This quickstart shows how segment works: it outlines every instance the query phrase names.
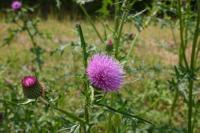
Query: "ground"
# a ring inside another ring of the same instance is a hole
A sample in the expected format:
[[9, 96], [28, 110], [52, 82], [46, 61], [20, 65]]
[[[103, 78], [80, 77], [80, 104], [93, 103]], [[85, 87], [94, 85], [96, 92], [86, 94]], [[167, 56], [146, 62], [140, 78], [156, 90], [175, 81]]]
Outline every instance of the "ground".
[[[122, 103], [132, 112], [154, 123], [159, 127], [163, 127], [168, 125], [170, 118], [170, 109], [173, 101], [174, 93], [169, 87], [168, 80], [172, 79], [173, 67], [178, 63], [177, 52], [177, 46], [174, 41], [172, 34], [172, 30], [168, 27], [161, 28], [158, 24], [157, 26], [152, 25], [142, 31], [129, 59], [125, 69], [126, 69], [125, 80], [123, 86], [118, 93], [112, 95], [108, 94], [107, 98], [112, 98], [117, 102], [109, 103], [115, 108], [119, 107], [117, 103]], [[81, 58], [81, 48], [72, 46], [70, 45], [73, 40], [75, 42], [79, 39], [74, 26], [79, 22], [82, 26], [86, 40], [89, 45], [95, 45], [99, 49], [103, 49], [105, 46], [98, 39], [95, 33], [89, 23], [82, 21], [77, 22], [68, 20], [60, 22], [55, 20], [49, 20], [47, 21], [42, 21], [39, 26], [39, 29], [51, 35], [52, 39], [50, 40], [38, 38], [37, 40], [38, 44], [46, 50], [43, 58], [45, 62], [41, 74], [41, 79], [45, 84], [48, 95], [54, 97], [51, 99], [55, 100], [59, 99], [57, 103], [62, 109], [73, 111], [79, 113], [83, 107], [84, 99], [81, 92], [82, 88], [82, 82], [79, 77], [83, 70]], [[23, 95], [20, 87], [20, 80], [23, 76], [28, 75], [33, 73], [33, 64], [31, 61], [33, 57], [29, 50], [31, 43], [25, 32], [21, 33], [12, 41], [11, 45], [0, 48], [0, 77], [2, 84], [6, 83], [18, 86], [15, 91], [20, 98]], [[179, 101], [176, 107], [174, 116], [172, 120], [173, 126], [177, 128], [181, 128], [186, 127], [185, 122], [186, 105], [183, 102], [182, 98], [179, 96]], [[8, 23], [0, 22], [0, 43], [3, 39], [7, 34]], [[109, 132], [105, 128], [109, 121], [109, 120], [105, 121], [102, 121], [95, 126], [97, 132]], [[127, 24], [125, 27], [125, 32], [136, 34], [136, 30], [132, 24]], [[10, 98], [9, 94], [11, 90], [8, 86], [0, 90], [0, 96], [6, 95]], [[65, 45], [64, 53], [62, 55], [58, 52], [52, 55], [51, 54], [55, 49], [60, 47], [61, 45]], [[96, 22], [97, 27], [103, 35], [102, 23]], [[117, 115], [112, 117], [111, 121], [116, 124], [117, 119], [122, 119]], [[44, 115], [42, 111], [35, 111], [35, 117], [40, 118], [40, 115]], [[124, 47], [125, 52], [130, 49], [130, 44], [127, 42]], [[178, 38], [178, 30], [174, 28], [175, 38]], [[55, 112], [50, 112], [47, 116], [51, 116]], [[113, 22], [107, 22], [110, 27]], [[12, 121], [9, 126], [13, 128]], [[121, 126], [119, 122], [118, 126]]]

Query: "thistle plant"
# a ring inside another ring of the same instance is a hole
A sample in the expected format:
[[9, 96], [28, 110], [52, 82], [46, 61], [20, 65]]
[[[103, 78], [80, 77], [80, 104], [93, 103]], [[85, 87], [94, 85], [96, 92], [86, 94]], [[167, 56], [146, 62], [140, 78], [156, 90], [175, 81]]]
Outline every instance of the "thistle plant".
[[[123, 77], [124, 71], [123, 73], [122, 65], [116, 60], [123, 61], [122, 58], [123, 58], [128, 60], [138, 37], [139, 38], [140, 30], [133, 39], [131, 35], [131, 47], [128, 51], [128, 53], [124, 53], [124, 56], [121, 55], [121, 49], [123, 49], [124, 39], [126, 35], [124, 32], [124, 25], [129, 21], [135, 17], [139, 16], [145, 11], [142, 11], [131, 17], [130, 12], [131, 8], [135, 3], [137, 1], [126, 0], [122, 2], [122, 5], [120, 9], [120, 2], [117, 0], [112, 4], [115, 5], [115, 18], [114, 25], [111, 29], [109, 26], [103, 24], [105, 28], [105, 37], [102, 37], [101, 33], [98, 30], [93, 20], [87, 12], [82, 3], [79, 3], [80, 7], [87, 18], [90, 24], [97, 36], [100, 41], [100, 43], [106, 46], [106, 51], [108, 55], [100, 54], [98, 53], [93, 55], [88, 64], [88, 57], [91, 53], [88, 52], [84, 37], [80, 25], [77, 26], [81, 44], [83, 60], [86, 73], [84, 76], [84, 84], [85, 106], [85, 117], [86, 121], [93, 121], [90, 116], [90, 112], [92, 109], [93, 105], [97, 105], [98, 107], [106, 109], [121, 115], [136, 119], [136, 120], [152, 124], [151, 122], [147, 121], [136, 115], [133, 115], [126, 112], [121, 111], [110, 106], [102, 102], [104, 98], [107, 93], [111, 93], [111, 103], [113, 107], [114, 96], [116, 92], [117, 95], [120, 87], [121, 87], [123, 81]], [[153, 10], [148, 20], [144, 22], [143, 28], [146, 28], [150, 21], [156, 14], [158, 10]], [[108, 38], [106, 30], [112, 31], [112, 35]], [[113, 114], [109, 113], [108, 119], [112, 118]], [[112, 125], [110, 121], [108, 126]], [[110, 40], [107, 42], [107, 38]]]
[[[84, 113], [85, 121], [87, 125], [84, 125], [84, 132], [86, 133], [90, 133], [91, 128], [90, 117], [91, 101], [91, 91], [89, 87], [89, 82], [86, 76], [86, 72], [83, 77], [84, 81], [84, 88], [85, 102]], [[81, 26], [80, 25], [76, 25], [77, 30], [80, 37], [81, 44], [82, 50], [83, 60], [83, 64], [85, 71], [87, 68], [88, 62], [88, 58], [87, 45], [84, 38]]]
[[80, 37], [81, 46], [82, 48], [83, 64], [85, 71], [84, 75], [83, 76], [84, 88], [83, 93], [85, 97], [84, 115], [86, 124], [85, 124], [84, 128], [84, 132], [86, 133], [90, 133], [91, 131], [92, 125], [94, 124], [92, 119], [90, 115], [91, 115], [94, 105], [98, 106], [100, 109], [103, 108], [107, 110], [107, 109], [116, 113], [127, 116], [131, 119], [133, 118], [146, 123], [152, 124], [152, 123], [136, 115], [133, 115], [126, 112], [121, 111], [104, 104], [100, 103], [101, 99], [99, 102], [98, 96], [99, 94], [104, 93], [104, 94], [103, 98], [107, 93], [117, 92], [122, 86], [124, 75], [123, 69], [120, 63], [115, 59], [111, 56], [102, 54], [96, 54], [92, 56], [88, 64], [88, 57], [90, 54], [87, 49], [87, 45], [84, 38], [82, 29], [80, 25], [77, 25], [76, 27]]
[[[92, 34], [96, 34], [99, 41], [94, 41], [102, 44], [99, 47], [89, 43], [86, 36], [87, 34], [78, 23], [76, 27], [79, 37], [79, 41], [70, 43], [74, 46], [70, 51], [74, 50], [72, 53], [73, 62], [78, 65], [68, 65], [72, 62], [66, 62], [57, 67], [60, 64], [55, 64], [56, 73], [53, 77], [49, 77], [50, 81], [46, 85], [44, 94], [44, 88], [41, 84], [42, 75], [39, 79], [37, 72], [35, 76], [27, 76], [22, 79], [20, 89], [23, 91], [18, 90], [18, 85], [9, 84], [12, 94], [8, 93], [8, 97], [0, 99], [3, 104], [3, 118], [3, 122], [8, 130], [14, 124], [14, 130], [21, 128], [28, 127], [26, 131], [16, 130], [23, 132], [68, 132], [73, 133], [77, 132], [84, 133], [103, 132], [107, 133], [140, 132], [153, 132], [157, 133], [164, 132], [183, 132], [180, 128], [176, 129], [170, 124], [170, 128], [165, 122], [165, 118], [159, 121], [162, 123], [155, 126], [152, 121], [145, 120], [135, 113], [140, 108], [139, 114], [148, 117], [159, 114], [154, 119], [161, 117], [167, 112], [169, 98], [162, 97], [165, 103], [159, 100], [154, 101], [154, 93], [156, 93], [155, 99], [166, 94], [160, 94], [159, 92], [164, 92], [165, 84], [159, 83], [162, 80], [154, 81], [148, 79], [151, 83], [145, 84], [146, 80], [139, 82], [142, 91], [145, 87], [144, 95], [142, 92], [142, 98], [137, 92], [138, 84], [130, 87], [128, 83], [132, 83], [130, 75], [125, 75], [129, 72], [128, 65], [136, 59], [131, 59], [133, 49], [140, 35], [141, 31], [147, 27], [152, 19], [160, 9], [153, 5], [151, 10], [147, 9], [132, 15], [132, 7], [138, 0], [108, 0], [102, 2], [114, 7], [115, 12], [114, 21], [111, 25], [107, 25], [103, 22], [105, 32], [103, 37], [96, 24], [82, 4], [93, 0], [77, 0], [83, 12], [86, 16], [93, 30]], [[180, 29], [179, 63], [175, 68], [175, 76], [171, 82], [176, 91], [171, 111], [172, 116], [176, 108], [177, 97], [182, 96], [188, 107], [188, 133], [194, 133], [199, 131], [195, 127], [197, 119], [195, 116], [199, 111], [199, 105], [196, 92], [198, 86], [199, 62], [199, 53], [200, 49], [199, 38], [200, 5], [198, 1], [198, 13], [195, 13], [191, 18], [196, 23], [194, 27], [190, 27], [187, 23], [190, 17], [189, 13], [190, 9], [189, 3], [183, 6], [182, 1], [178, 0], [177, 7]], [[20, 1], [14, 1], [10, 13], [15, 16], [10, 21], [18, 28], [11, 28], [10, 36], [4, 40], [7, 43], [20, 32], [26, 32], [30, 38], [32, 45], [31, 51], [36, 57], [35, 61], [38, 69], [42, 68], [42, 51], [36, 38], [41, 35], [37, 27], [39, 21], [35, 22], [35, 18], [27, 19], [32, 9], [25, 8]], [[135, 24], [137, 30], [133, 32], [125, 33], [125, 27], [128, 22], [134, 22], [130, 24]], [[56, 72], [65, 65], [72, 67], [73, 71], [65, 71], [63, 76], [63, 72]], [[21, 103], [22, 99], [16, 98], [17, 91], [20, 95], [22, 91], [25, 97], [27, 101]], [[149, 10], [146, 22], [143, 19], [140, 15]], [[70, 89], [79, 93], [74, 97], [69, 94]], [[34, 110], [38, 113], [44, 110], [38, 120]], [[61, 45], [60, 52], [64, 55], [65, 46]], [[66, 111], [72, 109], [62, 109], [64, 104], [64, 108], [71, 107], [71, 103], [73, 112]], [[19, 121], [23, 123], [15, 127], [14, 123], [19, 123]], [[52, 93], [52, 97], [48, 95], [52, 90], [57, 93]], [[6, 123], [11, 117], [12, 124]], [[65, 79], [69, 74], [73, 79]], [[0, 125], [2, 121], [2, 113], [0, 113]], [[0, 82], [1, 89], [6, 87]], [[62, 1], [56, 0], [59, 6]], [[153, 102], [147, 101], [150, 96]], [[82, 56], [81, 65], [78, 60]], [[64, 87], [58, 83], [65, 83]], [[145, 95], [153, 90], [155, 92]], [[192, 45], [190, 45], [191, 42], [190, 37], [192, 37]], [[141, 99], [145, 101], [140, 104]], [[75, 51], [74, 47], [78, 50], [82, 51]], [[64, 77], [64, 81], [59, 78]], [[176, 37], [177, 45], [179, 42]], [[43, 77], [51, 76], [48, 74]], [[188, 52], [191, 47], [191, 53]], [[38, 104], [44, 104], [39, 107]], [[11, 113], [16, 110], [17, 113]], [[148, 124], [143, 126], [139, 124]], [[138, 102], [136, 105], [133, 101]], [[78, 57], [75, 60], [74, 56]], [[161, 89], [158, 91], [155, 88]], [[131, 66], [134, 69], [138, 69]], [[132, 75], [135, 73], [129, 73]], [[157, 77], [160, 75], [154, 75]], [[75, 101], [73, 104], [71, 101]], [[159, 107], [157, 108], [157, 102]], [[30, 129], [34, 125], [34, 127]]]
[[23, 78], [22, 83], [23, 91], [25, 96], [30, 99], [35, 99], [41, 96], [44, 96], [44, 89], [41, 84], [42, 83], [39, 83], [37, 78], [33, 76], [27, 76]]
[[[4, 46], [11, 43], [11, 42], [18, 34], [23, 32], [27, 33], [27, 34], [30, 39], [32, 46], [32, 48], [30, 48], [30, 52], [35, 55], [34, 61], [36, 65], [34, 66], [39, 70], [43, 69], [42, 68], [43, 63], [42, 56], [45, 50], [41, 47], [39, 45], [36, 40], [36, 37], [39, 36], [43, 38], [47, 38], [47, 36], [43, 33], [39, 31], [38, 27], [39, 21], [40, 23], [39, 19], [31, 17], [30, 14], [34, 12], [34, 8], [30, 8], [23, 5], [21, 1], [13, 1], [13, 3], [11, 5], [11, 9], [7, 11], [7, 22], [11, 23], [15, 25], [15, 29], [14, 26], [8, 29], [8, 36], [4, 39], [3, 46]], [[36, 76], [38, 73], [39, 72], [36, 72]]]
[[71, 120], [77, 122], [81, 125], [87, 125], [87, 123], [83, 120], [74, 114], [75, 113], [69, 112], [60, 108], [49, 100], [50, 98], [46, 95], [45, 94], [45, 87], [42, 83], [42, 82], [37, 79], [37, 77], [33, 76], [26, 76], [22, 79], [21, 83], [25, 98], [29, 99], [23, 103], [15, 103], [13, 104], [20, 105], [25, 105], [31, 103], [40, 103], [45, 105], [45, 108], [50, 108], [58, 112], [59, 112], [64, 115]]
[[[109, 40], [112, 40], [112, 50], [114, 55], [117, 60], [121, 60], [122, 58], [128, 61], [131, 53], [140, 35], [141, 31], [148, 27], [148, 26], [152, 20], [157, 14], [157, 13], [160, 9], [155, 6], [151, 8], [147, 8], [141, 11], [134, 14], [131, 13], [131, 9], [133, 6], [138, 0], [125, 0], [121, 1], [119, 0], [115, 0], [112, 2], [104, 2], [107, 4], [102, 7], [110, 5], [114, 7], [114, 12], [115, 10], [114, 17], [114, 24], [111, 26], [109, 26], [103, 22], [102, 22], [105, 29], [105, 37], [103, 37], [101, 33], [100, 33], [93, 20], [87, 12], [83, 5], [84, 4], [89, 1], [81, 0], [80, 0], [78, 4], [85, 15], [91, 26], [102, 44], [106, 45], [106, 49], [109, 54], [110, 54], [111, 50], [110, 52], [109, 42], [106, 42], [108, 37], [107, 30], [112, 32], [110, 38], [109, 36]], [[130, 48], [127, 53], [120, 54], [122, 53], [123, 45], [128, 42], [124, 41], [126, 37], [126, 33], [124, 33], [124, 27], [127, 22], [132, 22], [134, 23], [137, 29], [137, 33], [136, 31], [134, 38], [132, 35], [134, 34], [130, 33], [129, 36], [131, 39], [131, 44]], [[148, 10], [149, 12], [148, 17], [144, 22], [140, 21], [137, 20], [138, 17], [139, 19], [142, 14]], [[154, 4], [155, 3], [151, 4], [154, 5]]]
[[[194, 131], [195, 125], [195, 121], [194, 110], [197, 110], [196, 105], [197, 104], [198, 104], [194, 94], [197, 88], [196, 89], [197, 76], [199, 72], [199, 58], [200, 44], [199, 39], [200, 19], [200, 1], [196, 1], [196, 13], [193, 17], [195, 18], [195, 26], [193, 27], [189, 27], [188, 22], [191, 18], [187, 17], [190, 16], [189, 11], [191, 10], [190, 3], [185, 2], [185, 6], [183, 6], [183, 2], [180, 0], [178, 0], [177, 5], [180, 34], [179, 56], [179, 65], [175, 67], [175, 77], [171, 82], [173, 87], [177, 90], [175, 95], [174, 102], [172, 106], [172, 115], [176, 104], [178, 95], [182, 95], [183, 96], [188, 108], [187, 123], [188, 129], [187, 127], [187, 132], [189, 133], [193, 133]], [[186, 87], [187, 86], [186, 90], [182, 90], [180, 89], [179, 85], [184, 83]], [[189, 45], [190, 41], [188, 39], [188, 35], [192, 36], [192, 44], [191, 46]], [[187, 51], [188, 47], [191, 47], [191, 54], [189, 55]], [[182, 9], [185, 8], [184, 10]]]

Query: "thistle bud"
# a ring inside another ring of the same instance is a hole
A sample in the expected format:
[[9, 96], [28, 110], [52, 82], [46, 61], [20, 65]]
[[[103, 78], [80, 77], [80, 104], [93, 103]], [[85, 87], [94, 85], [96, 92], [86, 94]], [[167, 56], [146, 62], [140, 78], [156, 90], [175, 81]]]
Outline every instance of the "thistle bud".
[[24, 77], [21, 83], [22, 83], [23, 90], [25, 97], [29, 98], [30, 99], [35, 99], [39, 97], [44, 95], [44, 89], [38, 81], [36, 77], [32, 76], [27, 76], [25, 77]]
[[113, 42], [110, 38], [110, 41], [109, 39], [106, 45], [106, 50], [107, 52], [111, 52], [113, 49]]

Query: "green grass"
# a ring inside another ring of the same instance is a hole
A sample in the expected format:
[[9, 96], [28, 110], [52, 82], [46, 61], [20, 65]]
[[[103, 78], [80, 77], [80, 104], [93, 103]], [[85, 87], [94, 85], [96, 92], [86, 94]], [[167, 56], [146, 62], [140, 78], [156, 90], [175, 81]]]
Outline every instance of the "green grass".
[[[126, 73], [123, 87], [120, 89], [119, 93], [108, 94], [106, 97], [108, 104], [113, 107], [125, 110], [140, 116], [145, 119], [150, 121], [156, 125], [152, 133], [179, 133], [166, 128], [177, 128], [177, 130], [182, 130], [187, 127], [186, 118], [186, 107], [183, 102], [183, 98], [178, 99], [178, 104], [172, 121], [172, 125], [169, 125], [170, 113], [170, 108], [172, 104], [174, 93], [170, 89], [167, 81], [171, 79], [174, 65], [178, 62], [176, 49], [170, 29], [166, 28], [161, 29], [159, 26], [151, 26], [142, 32], [136, 45], [131, 54], [130, 59], [125, 67]], [[69, 45], [72, 41], [77, 42], [78, 36], [75, 30], [76, 21], [67, 21], [60, 22], [53, 20], [48, 20], [40, 24], [39, 28], [44, 31], [52, 34], [52, 40], [37, 39], [38, 44], [46, 50], [43, 58], [45, 62], [43, 69], [40, 74], [41, 78], [46, 87], [46, 92], [51, 101], [56, 104], [62, 109], [74, 112], [80, 116], [83, 116], [84, 100], [84, 96], [82, 95], [83, 83], [80, 76], [84, 71], [81, 54], [81, 48]], [[29, 50], [31, 42], [24, 32], [15, 38], [11, 45], [0, 48], [0, 97], [10, 101], [16, 101], [16, 99], [23, 99], [23, 95], [20, 83], [23, 76], [34, 73], [31, 69], [34, 65], [31, 61], [33, 57]], [[5, 111], [9, 112], [2, 125], [0, 125], [0, 131], [9, 132], [48, 132], [46, 131], [55, 132], [73, 125], [65, 116], [39, 103], [34, 103], [21, 106], [16, 106], [8, 104], [0, 104], [0, 111]], [[93, 127], [93, 133], [128, 132], [132, 133], [134, 130], [129, 128], [134, 126], [129, 123], [136, 124], [130, 119], [126, 120], [120, 115], [99, 110], [99, 108], [94, 107], [92, 115], [97, 122]], [[81, 21], [81, 23], [87, 43], [91, 46], [95, 44], [97, 51], [101, 51], [105, 48], [87, 22]], [[7, 34], [8, 23], [0, 22], [0, 43]], [[143, 133], [145, 129], [151, 129], [151, 125], [147, 124], [135, 125], [137, 133]], [[63, 44], [66, 45], [63, 55], [58, 52], [50, 56], [50, 53]], [[128, 24], [125, 27], [125, 31], [129, 33], [131, 32], [135, 33], [134, 25]], [[103, 35], [103, 29], [101, 24], [96, 22], [96, 25]], [[130, 45], [128, 42], [124, 47], [123, 51], [129, 51]], [[111, 22], [106, 22], [110, 25], [114, 24]], [[123, 124], [127, 122], [127, 126]], [[111, 126], [108, 128], [108, 123]]]

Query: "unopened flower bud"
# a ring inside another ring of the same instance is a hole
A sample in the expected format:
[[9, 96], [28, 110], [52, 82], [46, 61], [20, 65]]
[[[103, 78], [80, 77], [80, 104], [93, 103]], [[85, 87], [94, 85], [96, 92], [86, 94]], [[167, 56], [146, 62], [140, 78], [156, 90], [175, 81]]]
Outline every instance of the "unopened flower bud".
[[113, 42], [110, 38], [110, 41], [109, 39], [106, 45], [106, 50], [107, 52], [111, 52], [113, 49]]
[[35, 99], [39, 97], [44, 95], [44, 89], [38, 81], [36, 77], [32, 76], [27, 76], [23, 78], [22, 83], [23, 90], [25, 97], [29, 98], [30, 99]]

